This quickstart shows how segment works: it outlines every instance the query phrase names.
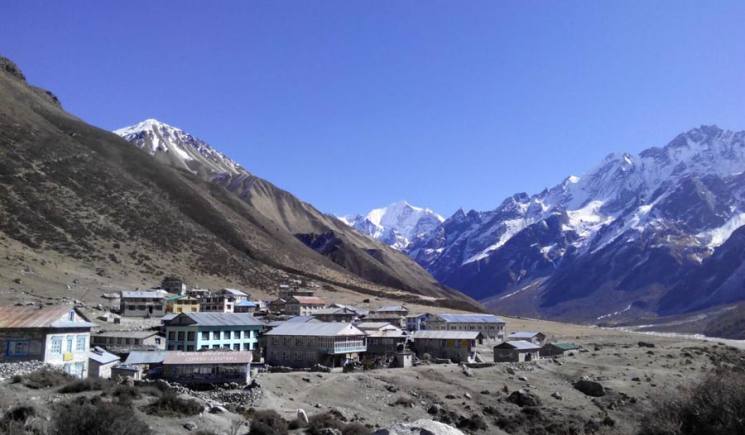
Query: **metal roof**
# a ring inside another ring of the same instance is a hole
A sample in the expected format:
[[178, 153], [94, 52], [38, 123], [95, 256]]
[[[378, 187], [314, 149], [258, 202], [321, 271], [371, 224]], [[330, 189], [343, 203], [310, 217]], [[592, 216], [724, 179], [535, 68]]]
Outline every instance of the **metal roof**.
[[579, 348], [578, 344], [572, 343], [551, 343], [544, 345], [547, 346], [554, 346], [559, 348], [565, 351], [570, 350], [575, 350]]
[[362, 330], [372, 330], [381, 329], [390, 326], [396, 328], [391, 323], [387, 322], [362, 322], [355, 325], [358, 328]]
[[121, 291], [122, 298], [143, 298], [158, 299], [165, 298], [167, 292], [160, 290], [155, 290], [151, 291]]
[[89, 358], [101, 364], [106, 364], [121, 360], [118, 356], [108, 352], [100, 347], [96, 346], [89, 350]]
[[164, 365], [220, 364], [247, 364], [253, 361], [252, 351], [209, 351], [193, 352], [171, 351], [166, 353], [163, 362]]
[[127, 358], [123, 364], [129, 365], [146, 364], [157, 364], [162, 363], [166, 355], [167, 351], [160, 350], [158, 351], [133, 351], [129, 353]]
[[235, 303], [235, 306], [248, 306], [257, 307], [259, 304], [255, 302], [247, 300], [242, 300]]
[[79, 320], [71, 321], [67, 319], [70, 312], [76, 310], [71, 306], [66, 306], [49, 306], [40, 308], [32, 306], [0, 306], [0, 328], [82, 328], [94, 326], [91, 323]]
[[103, 331], [96, 333], [92, 334], [93, 336], [106, 337], [138, 338], [147, 338], [155, 335], [159, 335], [157, 331], [147, 330], [138, 330], [134, 331], [120, 330], [113, 330], [111, 331]]
[[415, 340], [420, 339], [470, 339], [468, 340], [476, 339], [483, 334], [478, 331], [466, 331], [444, 330], [421, 330], [413, 333], [411, 337]]
[[302, 304], [321, 305], [325, 305], [326, 303], [322, 298], [315, 296], [293, 296], [289, 299], [295, 299], [298, 303]]
[[524, 339], [529, 339], [534, 337], [541, 333], [540, 332], [530, 331], [516, 331], [510, 334], [509, 333], [509, 338]]
[[193, 313], [182, 313], [174, 318], [165, 322], [166, 325], [176, 320], [178, 317], [185, 316], [189, 318], [199, 326], [262, 326], [265, 324], [258, 320], [250, 313], [233, 313], [211, 312], [197, 312]]
[[402, 305], [395, 305], [393, 306], [385, 306], [374, 310], [372, 311], [381, 313], [385, 312], [399, 312], [404, 311], [408, 312], [408, 308]]
[[366, 335], [360, 330], [351, 324], [342, 322], [308, 322], [304, 323], [298, 322], [285, 322], [263, 335], [272, 336], [347, 336]]
[[520, 350], [539, 350], [540, 346], [534, 344], [534, 343], [522, 340], [517, 340], [515, 341], [507, 341], [493, 347], [495, 348], [506, 349], [511, 349], [509, 348]]
[[443, 313], [439, 314], [436, 314], [435, 317], [449, 323], [506, 323], [500, 317], [489, 314], [462, 314]]
[[220, 292], [230, 294], [236, 296], [246, 296], [248, 295], [244, 292], [240, 290], [229, 288], [225, 288], [220, 291]]

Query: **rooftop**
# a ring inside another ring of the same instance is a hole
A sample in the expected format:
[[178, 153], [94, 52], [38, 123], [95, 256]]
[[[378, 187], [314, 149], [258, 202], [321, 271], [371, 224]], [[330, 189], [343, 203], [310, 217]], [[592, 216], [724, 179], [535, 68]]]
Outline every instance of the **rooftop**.
[[387, 306], [381, 307], [373, 311], [380, 313], [391, 312], [408, 312], [408, 308], [402, 305], [394, 305], [392, 306]]
[[290, 298], [296, 300], [297, 302], [301, 304], [320, 305], [325, 305], [326, 303], [322, 298], [315, 296], [299, 296], [295, 295]]
[[351, 324], [342, 322], [285, 322], [265, 334], [268, 336], [355, 336], [364, 335], [364, 332]]
[[145, 364], [158, 364], [163, 362], [165, 355], [167, 351], [160, 350], [158, 351], [133, 351], [128, 354], [127, 358], [124, 363], [128, 365]]
[[0, 328], [65, 328], [88, 327], [94, 326], [90, 323], [80, 319], [76, 313], [73, 320], [69, 320], [70, 312], [75, 312], [74, 307], [62, 305], [60, 306], [48, 306], [39, 308], [34, 306], [0, 306]]
[[415, 340], [420, 339], [464, 339], [471, 340], [478, 339], [482, 334], [478, 331], [467, 331], [445, 330], [420, 330], [422, 331], [417, 331], [412, 334], [412, 338]]
[[182, 313], [172, 319], [165, 321], [166, 325], [179, 323], [179, 319], [185, 317], [191, 319], [192, 323], [201, 326], [263, 326], [264, 323], [256, 319], [252, 314], [246, 313], [233, 313], [211, 312], [197, 312], [193, 313]]
[[104, 349], [100, 347], [96, 346], [89, 350], [89, 358], [101, 364], [106, 364], [120, 360], [118, 356], [108, 352]]
[[509, 338], [525, 339], [529, 339], [534, 337], [541, 333], [540, 332], [530, 331], [516, 331], [510, 334], [509, 333]]
[[168, 295], [166, 291], [160, 290], [152, 290], [150, 291], [121, 291], [122, 298], [138, 298], [159, 299], [164, 298]]
[[442, 313], [434, 316], [441, 319], [446, 322], [459, 323], [505, 323], [503, 319], [495, 315], [487, 314], [460, 314]]
[[507, 341], [495, 346], [494, 348], [506, 349], [529, 350], [539, 350], [540, 346], [534, 344], [534, 343], [522, 340], [517, 340], [515, 341]]
[[157, 331], [147, 330], [125, 331], [127, 330], [113, 330], [111, 331], [102, 331], [97, 333], [91, 334], [94, 336], [111, 337], [134, 338], [141, 339], [150, 337], [155, 335], [159, 335]]

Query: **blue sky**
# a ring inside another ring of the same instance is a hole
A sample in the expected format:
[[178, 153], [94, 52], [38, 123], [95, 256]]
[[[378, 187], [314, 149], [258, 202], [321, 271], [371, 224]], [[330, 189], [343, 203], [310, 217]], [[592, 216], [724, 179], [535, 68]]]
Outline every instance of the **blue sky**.
[[195, 134], [235, 158], [247, 168], [326, 211], [340, 214], [365, 211], [403, 198], [449, 215], [458, 208], [491, 209], [515, 191], [535, 192], [589, 169], [611, 151], [631, 151], [663, 145], [679, 132], [706, 123], [741, 131], [745, 126], [745, 2], [631, 1], [329, 1], [152, 1], [102, 2], [7, 0], [0, 3], [0, 53], [18, 62], [31, 82], [56, 92], [66, 109], [101, 128], [115, 129], [152, 116]]

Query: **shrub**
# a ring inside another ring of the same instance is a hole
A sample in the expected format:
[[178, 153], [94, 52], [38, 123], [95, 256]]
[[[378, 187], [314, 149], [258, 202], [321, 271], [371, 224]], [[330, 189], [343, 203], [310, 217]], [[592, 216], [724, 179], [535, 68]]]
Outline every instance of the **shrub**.
[[30, 406], [20, 405], [22, 406], [17, 406], [7, 411], [0, 420], [0, 433], [5, 434], [23, 434], [27, 433], [26, 426], [27, 421], [36, 415], [36, 409]]
[[345, 424], [341, 421], [333, 414], [329, 412], [321, 414], [317, 414], [309, 418], [309, 423], [306, 432], [310, 435], [320, 435], [324, 429], [329, 428], [338, 430], [340, 433], [344, 428]]
[[191, 399], [185, 399], [178, 397], [174, 392], [167, 392], [155, 401], [144, 408], [144, 409], [147, 414], [165, 417], [174, 416], [190, 416], [198, 414], [202, 411], [203, 408], [201, 404], [195, 400]]
[[96, 378], [85, 378], [87, 379], [77, 380], [65, 385], [58, 391], [63, 394], [70, 394], [83, 392], [88, 391], [97, 391], [104, 390], [108, 386], [108, 382], [102, 379]]
[[649, 413], [643, 417], [640, 431], [640, 435], [652, 435], [675, 434], [686, 435], [691, 434], [734, 434], [745, 433], [745, 421], [742, 417], [745, 413], [745, 373], [726, 370], [721, 370], [707, 376], [702, 382], [692, 388], [686, 389], [670, 400], [662, 401]]
[[51, 428], [51, 435], [72, 435], [85, 434], [108, 435], [150, 435], [151, 431], [146, 424], [134, 416], [131, 409], [120, 405], [104, 402], [97, 398], [88, 400], [83, 396], [56, 407], [52, 421]]
[[42, 368], [42, 369], [23, 375], [16, 375], [12, 378], [13, 383], [21, 383], [29, 388], [36, 389], [55, 387], [66, 384], [76, 379], [63, 371], [49, 368]]
[[288, 432], [288, 424], [286, 420], [274, 410], [266, 410], [258, 411], [254, 410], [249, 412], [247, 416], [251, 421], [249, 435], [286, 435]]
[[342, 431], [342, 435], [370, 435], [372, 432], [363, 424], [356, 422], [345, 425]]
[[411, 398], [406, 397], [402, 396], [399, 396], [394, 402], [389, 405], [392, 406], [398, 406], [409, 407], [413, 407], [415, 403], [413, 399]]

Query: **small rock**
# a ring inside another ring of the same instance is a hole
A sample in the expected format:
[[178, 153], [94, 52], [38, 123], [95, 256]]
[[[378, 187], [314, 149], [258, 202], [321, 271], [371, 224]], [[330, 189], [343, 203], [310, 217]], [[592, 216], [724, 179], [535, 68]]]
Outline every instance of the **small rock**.
[[465, 398], [470, 400], [472, 397], [469, 393], [465, 393], [464, 396]]
[[302, 380], [305, 382], [310, 383], [311, 381], [311, 379], [307, 377], [303, 377]]
[[518, 379], [518, 380], [526, 382], [528, 381], [527, 377], [523, 376], [519, 376]]
[[521, 389], [513, 392], [508, 396], [507, 401], [515, 404], [521, 407], [530, 406], [540, 406], [540, 400], [537, 396], [530, 392]]
[[639, 347], [653, 348], [656, 347], [654, 343], [642, 341], [639, 341], [638, 344]]
[[563, 400], [563, 396], [558, 392], [555, 392], [551, 394], [551, 398], [552, 397], [558, 400]]
[[193, 431], [197, 429], [197, 425], [193, 422], [189, 421], [185, 423], [184, 422], [183, 427], [188, 431]]

